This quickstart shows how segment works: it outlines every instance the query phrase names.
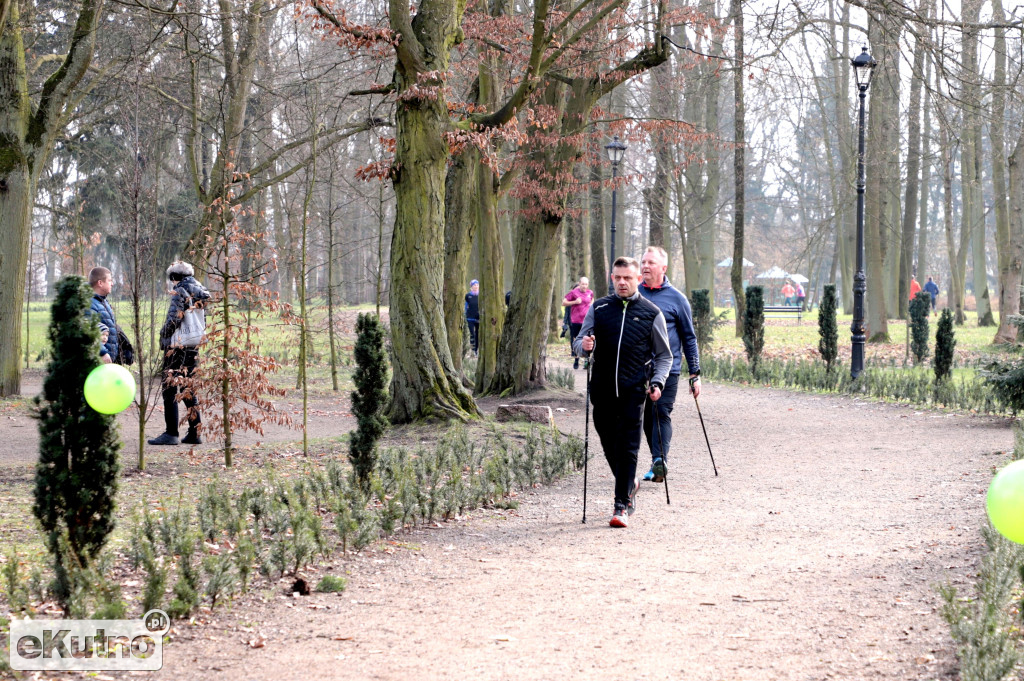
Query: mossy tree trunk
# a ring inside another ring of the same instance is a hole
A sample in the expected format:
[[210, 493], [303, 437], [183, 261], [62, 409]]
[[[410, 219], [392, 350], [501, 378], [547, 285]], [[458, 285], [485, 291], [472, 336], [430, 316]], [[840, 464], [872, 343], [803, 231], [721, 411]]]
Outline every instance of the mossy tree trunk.
[[[464, 336], [466, 332], [466, 323], [464, 311], [464, 297], [468, 290], [468, 271], [473, 242], [477, 228], [477, 208], [476, 175], [481, 153], [477, 147], [471, 145], [452, 159], [445, 182], [444, 287], [443, 294], [446, 331], [454, 369], [462, 374]], [[481, 299], [485, 290], [481, 281]]]
[[461, 376], [453, 363], [444, 315], [444, 209], [446, 168], [449, 152], [444, 136], [449, 126], [447, 104], [443, 96], [443, 83], [431, 78], [430, 73], [447, 73], [451, 48], [461, 38], [460, 23], [465, 4], [462, 0], [426, 0], [420, 4], [415, 22], [407, 3], [391, 0], [389, 15], [391, 26], [399, 36], [394, 77], [398, 98], [396, 114], [396, 146], [393, 170], [396, 215], [391, 247], [391, 269], [390, 310], [393, 370], [389, 419], [396, 424], [422, 418], [465, 419], [479, 414], [471, 395], [462, 387]]
[[496, 371], [500, 339], [503, 335], [506, 315], [504, 291], [504, 257], [498, 217], [498, 203], [500, 184], [491, 168], [481, 163], [477, 168], [476, 184], [478, 197], [477, 214], [479, 225], [479, 248], [481, 267], [480, 277], [481, 291], [479, 302], [480, 317], [476, 390], [482, 393]]
[[[97, 25], [105, 0], [81, 0], [77, 5], [75, 23], [62, 64], [44, 83], [35, 102], [28, 93], [26, 63], [19, 3], [0, 2], [0, 226], [0, 339], [0, 397], [18, 394], [20, 390], [21, 316], [24, 299], [32, 207], [35, 199], [37, 179], [69, 114], [64, 108], [87, 72], [92, 57]], [[75, 11], [69, 11], [67, 19], [75, 16]]]

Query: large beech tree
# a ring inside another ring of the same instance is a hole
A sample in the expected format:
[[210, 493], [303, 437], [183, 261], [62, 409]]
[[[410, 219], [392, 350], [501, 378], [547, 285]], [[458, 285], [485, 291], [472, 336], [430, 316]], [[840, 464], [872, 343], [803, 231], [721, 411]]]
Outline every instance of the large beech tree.
[[668, 42], [663, 35], [661, 22], [665, 7], [660, 4], [653, 42], [640, 48], [636, 54], [606, 71], [569, 78], [551, 79], [542, 96], [543, 106], [537, 109], [541, 114], [529, 131], [526, 158], [531, 159], [524, 173], [524, 190], [519, 196], [533, 208], [521, 211], [515, 235], [515, 268], [510, 305], [499, 348], [497, 369], [487, 389], [492, 393], [517, 393], [545, 385], [548, 325], [537, 321], [547, 319], [555, 279], [554, 275], [567, 201], [574, 183], [573, 167], [579, 160], [587, 137], [584, 133], [597, 102], [623, 82], [665, 62], [668, 57]]
[[444, 210], [449, 145], [446, 136], [451, 124], [445, 85], [453, 47], [464, 39], [461, 24], [466, 0], [423, 0], [414, 15], [406, 1], [390, 0], [388, 8], [389, 31], [383, 31], [351, 25], [343, 14], [335, 15], [328, 6], [315, 1], [313, 6], [343, 40], [351, 39], [353, 48], [372, 42], [390, 42], [396, 54], [392, 82], [384, 88], [396, 95], [394, 159], [389, 170], [395, 192], [396, 214], [391, 247], [390, 313], [392, 366], [391, 403], [388, 416], [392, 422], [405, 422], [420, 418], [468, 418], [479, 413], [471, 396], [462, 385], [461, 376], [453, 364], [443, 312]]
[[80, 87], [92, 60], [97, 26], [103, 11], [104, 0], [80, 0], [67, 8], [67, 17], [74, 27], [68, 39], [65, 55], [59, 66], [45, 81], [37, 94], [29, 92], [20, 3], [0, 0], [0, 339], [0, 397], [19, 394], [21, 378], [22, 308], [24, 300], [32, 210], [39, 178], [58, 137], [80, 98]]

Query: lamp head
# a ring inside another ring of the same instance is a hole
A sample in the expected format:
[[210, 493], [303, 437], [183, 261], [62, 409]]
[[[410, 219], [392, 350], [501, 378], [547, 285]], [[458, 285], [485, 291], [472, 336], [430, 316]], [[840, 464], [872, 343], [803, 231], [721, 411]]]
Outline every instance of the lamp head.
[[627, 148], [625, 144], [619, 140], [618, 136], [614, 136], [613, 141], [606, 145], [605, 148], [609, 159], [615, 166], [621, 161]]
[[877, 63], [870, 55], [866, 46], [864, 46], [861, 53], [852, 59], [850, 64], [854, 67], [854, 72], [858, 87], [865, 91], [869, 86], [873, 71]]

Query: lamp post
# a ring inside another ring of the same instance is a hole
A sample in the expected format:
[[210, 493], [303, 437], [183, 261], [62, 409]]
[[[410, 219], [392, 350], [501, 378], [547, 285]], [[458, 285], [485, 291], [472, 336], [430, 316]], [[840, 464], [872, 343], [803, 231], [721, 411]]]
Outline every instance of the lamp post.
[[852, 327], [851, 376], [856, 379], [864, 370], [865, 334], [864, 316], [866, 287], [864, 240], [865, 182], [865, 108], [867, 91], [876, 62], [871, 56], [865, 46], [860, 54], [851, 60], [859, 92], [858, 148], [857, 167], [856, 260], [856, 270], [853, 283], [854, 309]]
[[617, 176], [617, 168], [623, 157], [627, 147], [624, 143], [619, 140], [618, 136], [614, 136], [612, 141], [605, 146], [608, 157], [612, 164], [613, 176], [612, 174], [613, 184], [611, 212], [610, 237], [609, 281], [609, 295], [614, 293], [614, 286], [611, 276], [611, 270], [615, 261], [616, 217], [617, 209], [615, 180]]

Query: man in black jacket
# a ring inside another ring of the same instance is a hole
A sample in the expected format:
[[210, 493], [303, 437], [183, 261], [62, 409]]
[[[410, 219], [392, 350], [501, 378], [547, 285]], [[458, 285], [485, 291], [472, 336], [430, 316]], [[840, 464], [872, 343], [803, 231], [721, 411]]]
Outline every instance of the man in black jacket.
[[636, 470], [644, 406], [648, 391], [652, 402], [660, 398], [673, 361], [664, 315], [657, 306], [641, 297], [638, 291], [640, 265], [635, 259], [623, 257], [613, 263], [612, 276], [615, 293], [595, 301], [588, 311], [574, 345], [576, 353], [593, 352], [590, 392], [594, 408], [594, 422], [607, 460], [615, 478], [614, 513], [610, 522], [611, 527], [627, 527], [627, 516], [633, 513], [637, 483]]

